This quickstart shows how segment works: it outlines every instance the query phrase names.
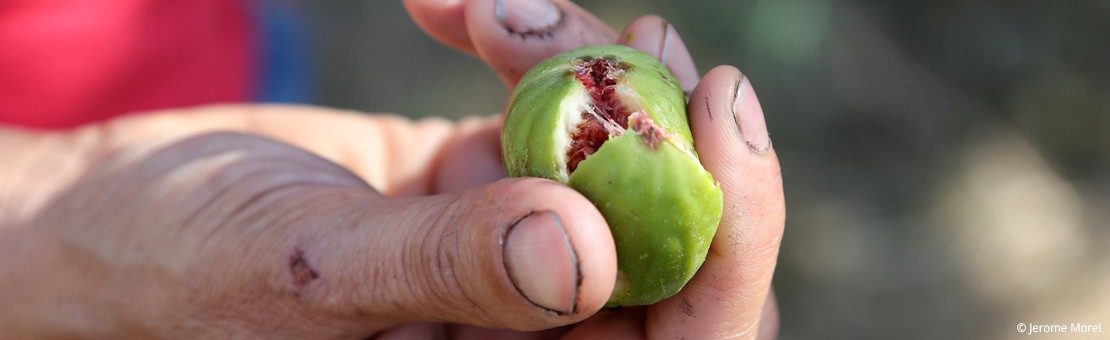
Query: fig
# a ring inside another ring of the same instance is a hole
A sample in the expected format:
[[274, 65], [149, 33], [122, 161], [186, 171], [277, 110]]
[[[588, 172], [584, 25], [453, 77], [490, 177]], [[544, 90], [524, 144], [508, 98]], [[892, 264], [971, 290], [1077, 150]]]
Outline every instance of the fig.
[[502, 135], [503, 162], [508, 176], [544, 177], [567, 184], [588, 198], [604, 216], [614, 238], [618, 259], [617, 282], [606, 306], [628, 306], [652, 304], [677, 293], [692, 277], [704, 260], [722, 214], [722, 194], [711, 174], [702, 167], [695, 150], [687, 118], [685, 97], [673, 75], [652, 56], [625, 46], [589, 46], [568, 51], [541, 62], [526, 73], [513, 92], [506, 113]]

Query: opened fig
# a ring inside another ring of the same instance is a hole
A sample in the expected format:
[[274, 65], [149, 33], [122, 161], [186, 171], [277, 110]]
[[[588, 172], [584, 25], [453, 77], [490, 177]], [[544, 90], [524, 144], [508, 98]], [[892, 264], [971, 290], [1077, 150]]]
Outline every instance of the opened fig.
[[651, 304], [675, 294], [689, 281], [704, 260], [722, 214], [722, 193], [711, 175], [701, 166], [694, 148], [686, 113], [684, 95], [671, 73], [650, 55], [624, 46], [593, 46], [571, 50], [539, 63], [526, 73], [511, 96], [502, 134], [503, 161], [508, 175], [543, 177], [567, 184], [587, 197], [602, 213], [612, 232], [618, 255], [618, 281], [607, 305], [625, 306]]

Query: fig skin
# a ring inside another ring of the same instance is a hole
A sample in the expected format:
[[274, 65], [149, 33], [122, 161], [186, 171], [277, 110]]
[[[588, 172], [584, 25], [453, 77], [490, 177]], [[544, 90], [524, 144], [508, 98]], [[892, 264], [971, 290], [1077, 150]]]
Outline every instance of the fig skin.
[[[704, 260], [722, 214], [722, 194], [718, 185], [698, 161], [687, 119], [685, 97], [673, 75], [652, 56], [625, 46], [591, 46], [571, 50], [539, 63], [525, 74], [511, 97], [502, 134], [502, 155], [507, 175], [514, 177], [528, 176], [548, 178], [569, 185], [590, 200], [605, 217], [614, 238], [618, 259], [617, 281], [607, 306], [628, 306], [652, 304], [675, 294], [690, 280]], [[577, 164], [576, 170], [568, 174], [567, 157], [571, 136], [592, 102], [585, 86], [575, 75], [575, 66], [598, 57], [613, 60], [620, 65], [616, 78], [620, 101], [632, 112], [641, 111], [650, 126], [661, 128], [662, 135], [623, 126], [593, 153]]]

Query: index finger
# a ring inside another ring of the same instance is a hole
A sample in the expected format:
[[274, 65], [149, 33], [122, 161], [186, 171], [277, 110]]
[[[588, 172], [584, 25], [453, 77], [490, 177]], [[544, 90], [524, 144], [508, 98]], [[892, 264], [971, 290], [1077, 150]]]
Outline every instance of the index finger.
[[648, 315], [648, 333], [668, 338], [682, 336], [693, 338], [756, 338], [769, 292], [783, 230], [785, 213], [781, 174], [778, 161], [769, 139], [761, 107], [749, 81], [736, 68], [725, 66], [712, 69], [695, 88], [690, 101], [690, 119], [696, 147], [702, 163], [720, 184], [724, 195], [724, 213], [705, 262], [696, 275], [679, 294], [654, 306]]

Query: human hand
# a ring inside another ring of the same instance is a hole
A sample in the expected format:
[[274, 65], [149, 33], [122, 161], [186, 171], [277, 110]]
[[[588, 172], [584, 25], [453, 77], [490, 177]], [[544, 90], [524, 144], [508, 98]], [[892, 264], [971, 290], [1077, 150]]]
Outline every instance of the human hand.
[[[497, 328], [542, 329], [578, 321], [599, 309], [612, 289], [615, 267], [612, 240], [599, 213], [573, 189], [542, 179], [508, 179], [456, 191], [462, 181], [485, 181], [472, 176], [477, 166], [496, 163], [496, 119], [471, 119], [454, 126], [436, 119], [413, 123], [397, 117], [360, 115], [300, 107], [224, 106], [141, 115], [61, 134], [36, 134], [12, 130], [0, 131], [0, 145], [17, 145], [22, 152], [1, 161], [0, 228], [0, 328], [14, 338], [62, 336], [121, 337], [228, 337], [299, 338], [366, 337], [405, 322], [430, 320]], [[574, 252], [597, 256], [572, 263]], [[553, 313], [536, 305], [543, 304], [566, 313]], [[540, 278], [525, 282], [511, 278]]]
[[[9, 131], [0, 134], [0, 145], [15, 145], [26, 151], [0, 161], [6, 186], [0, 212], [1, 290], [8, 308], [0, 312], [2, 329], [49, 335], [147, 335], [156, 337], [222, 335], [304, 338], [454, 334], [461, 337], [496, 332], [493, 328], [539, 330], [586, 320], [573, 328], [560, 328], [539, 335], [599, 336], [621, 330], [655, 336], [753, 334], [760, 320], [775, 320], [763, 311], [782, 224], [782, 198], [777, 163], [768, 143], [739, 138], [754, 135], [745, 117], [763, 117], [749, 85], [741, 86], [740, 131], [730, 119], [713, 119], [709, 112], [732, 112], [738, 73], [728, 68], [711, 71], [693, 92], [691, 124], [702, 160], [724, 188], [726, 212], [705, 266], [680, 295], [654, 306], [597, 312], [607, 297], [615, 275], [615, 253], [603, 219], [588, 202], [567, 187], [539, 179], [509, 179], [474, 187], [500, 178], [497, 119], [472, 119], [453, 126], [437, 119], [413, 123], [386, 116], [368, 117], [297, 107], [215, 107], [134, 117], [65, 134], [41, 136]], [[576, 41], [556, 31], [544, 44], [513, 47], [514, 37], [490, 40], [474, 28], [475, 52], [500, 46], [522, 54], [505, 54], [505, 62], [486, 59], [509, 85], [519, 78], [527, 52], [542, 60], [546, 48], [555, 54]], [[593, 32], [611, 38], [617, 36], [571, 4], [559, 3], [566, 11], [563, 32]], [[674, 34], [649, 17], [629, 29]], [[466, 23], [495, 23], [466, 15]], [[542, 241], [514, 247], [514, 239]], [[512, 266], [532, 259], [542, 265]], [[577, 255], [578, 262], [568, 263], [569, 251]], [[682, 83], [692, 83], [672, 66]], [[229, 130], [251, 133], [210, 133]]]
[[[651, 306], [605, 310], [566, 330], [568, 337], [599, 338], [649, 337], [654, 338], [774, 338], [778, 329], [778, 310], [770, 286], [783, 230], [785, 209], [778, 161], [770, 142], [761, 107], [750, 82], [735, 68], [728, 66], [714, 68], [700, 79], [690, 55], [673, 26], [659, 17], [647, 16], [637, 19], [618, 35], [599, 20], [569, 2], [473, 0], [453, 1], [405, 0], [406, 6], [416, 22], [433, 37], [447, 45], [481, 58], [497, 72], [505, 84], [512, 88], [532, 65], [558, 53], [584, 45], [625, 44], [655, 56], [670, 69], [689, 96], [689, 116], [696, 148], [703, 164], [720, 184], [724, 193], [724, 215], [705, 262], [697, 274], [678, 295]], [[467, 335], [487, 332], [454, 327], [455, 334]]]

